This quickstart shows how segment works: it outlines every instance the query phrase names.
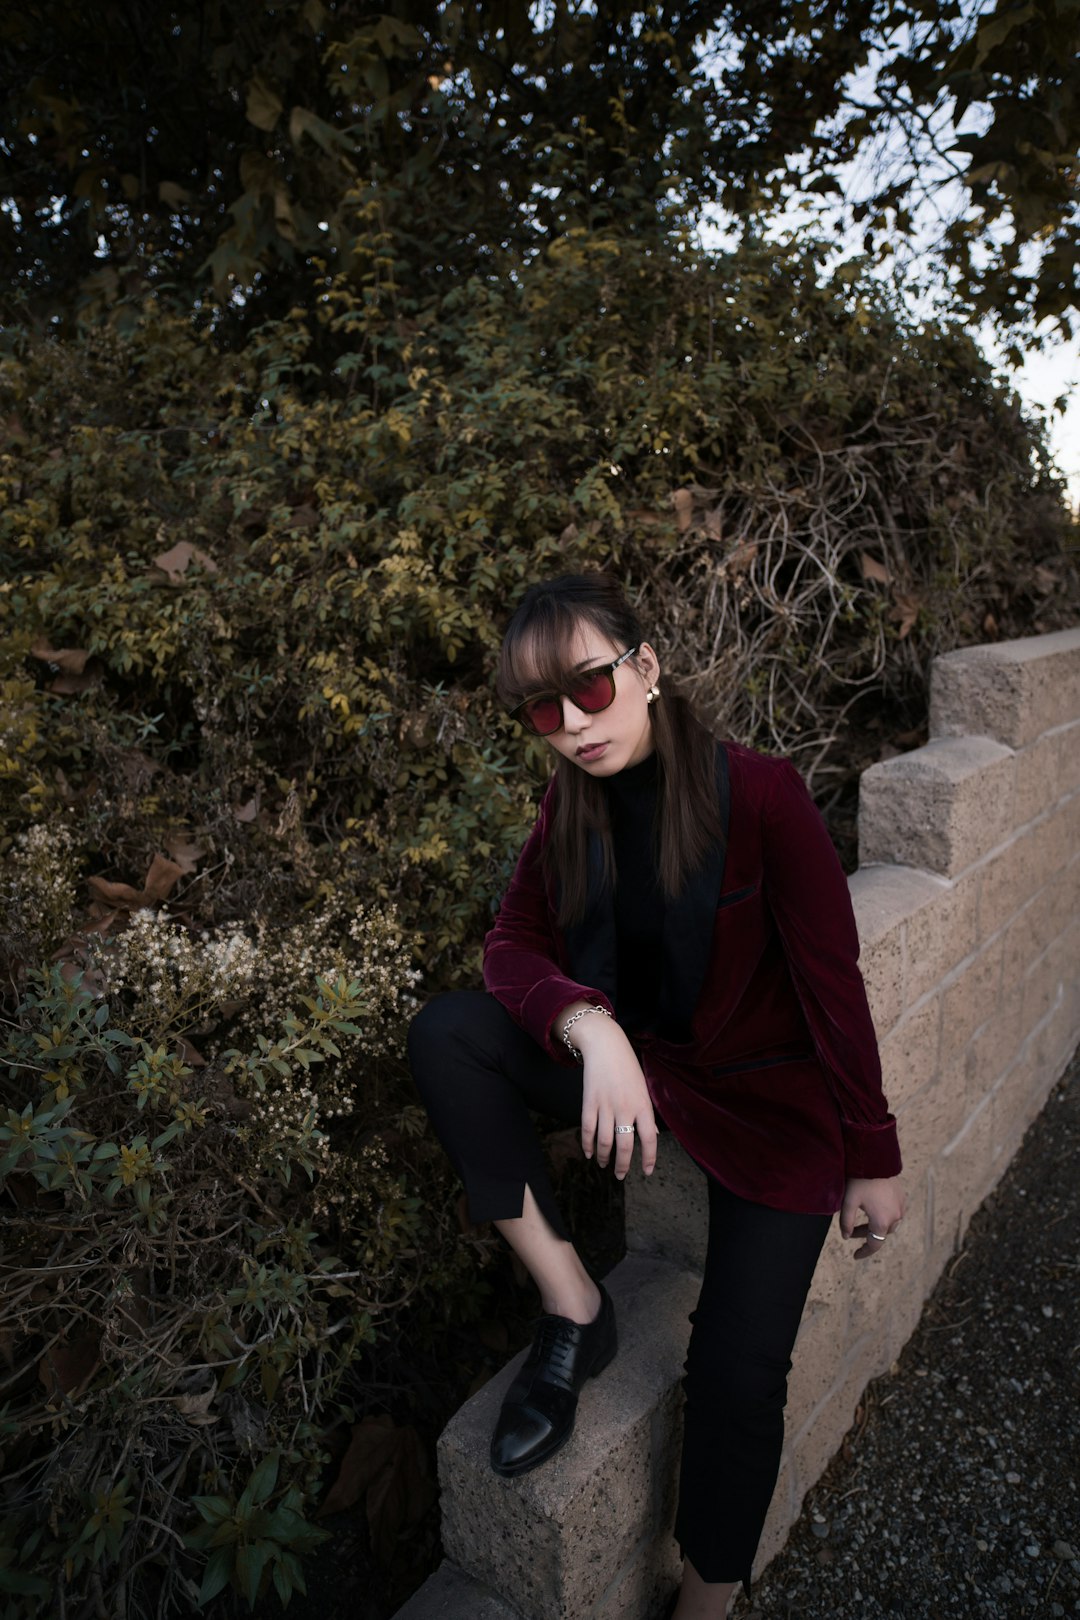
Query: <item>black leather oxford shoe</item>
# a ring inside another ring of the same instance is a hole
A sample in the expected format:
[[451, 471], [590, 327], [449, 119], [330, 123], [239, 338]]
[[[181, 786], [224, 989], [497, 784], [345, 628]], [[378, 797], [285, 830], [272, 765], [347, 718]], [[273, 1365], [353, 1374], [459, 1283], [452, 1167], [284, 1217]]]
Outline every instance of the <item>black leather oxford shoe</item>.
[[544, 1315], [540, 1318], [530, 1352], [505, 1397], [491, 1442], [491, 1464], [496, 1473], [507, 1477], [523, 1473], [546, 1460], [568, 1440], [573, 1429], [579, 1392], [587, 1378], [599, 1374], [616, 1354], [617, 1342], [614, 1309], [608, 1292], [600, 1284], [601, 1306], [594, 1322], [582, 1325], [560, 1316]]

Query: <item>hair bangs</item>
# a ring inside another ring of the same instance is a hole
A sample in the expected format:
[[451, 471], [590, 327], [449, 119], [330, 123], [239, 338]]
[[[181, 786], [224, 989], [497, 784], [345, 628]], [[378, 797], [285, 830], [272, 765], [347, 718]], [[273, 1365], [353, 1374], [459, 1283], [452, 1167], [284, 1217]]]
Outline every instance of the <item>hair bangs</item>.
[[584, 620], [589, 620], [589, 615], [569, 605], [549, 600], [536, 606], [533, 615], [519, 624], [511, 626], [503, 643], [497, 684], [499, 695], [507, 708], [513, 707], [532, 695], [570, 690], [579, 671], [574, 670], [575, 637]]

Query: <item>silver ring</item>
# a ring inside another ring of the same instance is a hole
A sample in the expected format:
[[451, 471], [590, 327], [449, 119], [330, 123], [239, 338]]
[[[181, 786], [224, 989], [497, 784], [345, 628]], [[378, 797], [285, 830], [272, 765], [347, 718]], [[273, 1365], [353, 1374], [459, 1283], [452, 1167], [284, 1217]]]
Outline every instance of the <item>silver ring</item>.
[[628, 1124], [626, 1125], [616, 1125], [615, 1130], [616, 1134], [633, 1133], [636, 1127], [632, 1124]]
[[872, 1238], [881, 1242], [885, 1241], [889, 1234], [878, 1234], [871, 1231], [867, 1234]]

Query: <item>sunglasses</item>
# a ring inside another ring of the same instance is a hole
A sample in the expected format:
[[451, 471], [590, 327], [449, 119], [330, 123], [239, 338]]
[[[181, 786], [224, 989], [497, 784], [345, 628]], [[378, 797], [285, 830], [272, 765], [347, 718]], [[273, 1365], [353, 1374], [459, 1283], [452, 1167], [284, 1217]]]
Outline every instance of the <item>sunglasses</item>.
[[[611, 663], [584, 671], [574, 678], [574, 684], [566, 694], [577, 707], [587, 713], [601, 712], [613, 703], [616, 695], [614, 671], [638, 650], [634, 645]], [[550, 735], [564, 724], [563, 703], [564, 694], [558, 693], [546, 693], [526, 699], [508, 712], [510, 718], [517, 719], [536, 735]]]

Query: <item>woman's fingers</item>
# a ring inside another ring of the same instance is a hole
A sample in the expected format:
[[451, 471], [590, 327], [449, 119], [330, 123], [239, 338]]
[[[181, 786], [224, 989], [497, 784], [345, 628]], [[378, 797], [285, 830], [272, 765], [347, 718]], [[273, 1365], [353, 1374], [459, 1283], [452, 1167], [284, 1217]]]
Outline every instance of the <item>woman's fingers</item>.
[[[636, 1127], [629, 1130], [617, 1131], [615, 1137], [615, 1174], [618, 1179], [623, 1179], [626, 1175], [632, 1159], [635, 1137]], [[633, 1122], [622, 1117], [616, 1123], [633, 1125]]]
[[605, 1168], [610, 1157], [615, 1136], [614, 1126], [615, 1120], [614, 1115], [610, 1108], [601, 1105], [598, 1116], [596, 1154], [598, 1164]]
[[644, 1107], [639, 1114], [637, 1122], [637, 1137], [641, 1152], [642, 1168], [645, 1175], [650, 1175], [655, 1167], [657, 1152], [658, 1133], [651, 1107]]
[[597, 1125], [597, 1108], [587, 1102], [583, 1106], [581, 1125], [581, 1140], [584, 1155], [586, 1159], [592, 1158], [596, 1147]]

